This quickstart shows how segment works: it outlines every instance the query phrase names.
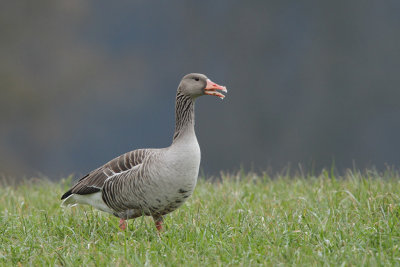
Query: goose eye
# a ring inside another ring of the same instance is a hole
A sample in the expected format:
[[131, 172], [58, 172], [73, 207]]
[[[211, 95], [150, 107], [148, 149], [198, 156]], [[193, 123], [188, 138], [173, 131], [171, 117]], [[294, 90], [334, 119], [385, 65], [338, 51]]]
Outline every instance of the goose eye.
[[199, 81], [199, 78], [197, 77], [194, 78], [195, 81]]

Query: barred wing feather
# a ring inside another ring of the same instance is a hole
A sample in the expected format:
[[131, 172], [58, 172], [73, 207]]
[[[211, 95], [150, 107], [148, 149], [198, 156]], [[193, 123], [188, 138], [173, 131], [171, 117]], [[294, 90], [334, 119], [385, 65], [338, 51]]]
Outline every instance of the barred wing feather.
[[61, 197], [61, 199], [65, 199], [72, 194], [84, 195], [99, 192], [103, 188], [104, 184], [107, 179], [121, 174], [126, 172], [130, 170], [136, 166], [142, 163], [143, 161], [149, 153], [151, 149], [139, 149], [126, 153], [110, 161], [104, 165], [94, 170], [80, 179], [74, 186]]

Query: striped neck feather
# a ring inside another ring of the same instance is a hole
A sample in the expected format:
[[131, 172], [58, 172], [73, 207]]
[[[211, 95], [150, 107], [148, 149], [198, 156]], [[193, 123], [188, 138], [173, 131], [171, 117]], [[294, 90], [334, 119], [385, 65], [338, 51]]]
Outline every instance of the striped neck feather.
[[173, 143], [188, 130], [194, 130], [194, 99], [191, 97], [183, 94], [177, 91], [176, 103], [175, 108], [175, 130], [173, 138]]

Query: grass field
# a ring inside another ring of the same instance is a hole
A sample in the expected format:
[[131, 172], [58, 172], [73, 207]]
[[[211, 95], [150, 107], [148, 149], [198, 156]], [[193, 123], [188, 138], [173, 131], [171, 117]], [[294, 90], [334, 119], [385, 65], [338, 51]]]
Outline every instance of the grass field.
[[276, 175], [272, 177], [241, 173], [237, 175], [223, 175], [219, 181], [211, 182], [201, 178], [194, 194], [185, 205], [165, 218], [165, 231], [158, 235], [151, 219], [146, 217], [130, 221], [127, 232], [119, 231], [117, 218], [83, 206], [67, 209], [60, 209], [60, 196], [70, 184], [69, 179], [58, 183], [41, 180], [26, 181], [17, 186], [0, 185], [0, 266], [28, 265], [107, 266], [122, 265], [139, 266], [143, 265], [154, 266], [223, 266], [227, 265], [242, 266], [273, 265], [377, 265], [400, 265], [400, 177], [394, 170], [381, 173], [367, 171], [362, 174], [351, 171], [341, 177], [332, 177], [328, 172], [314, 177]]

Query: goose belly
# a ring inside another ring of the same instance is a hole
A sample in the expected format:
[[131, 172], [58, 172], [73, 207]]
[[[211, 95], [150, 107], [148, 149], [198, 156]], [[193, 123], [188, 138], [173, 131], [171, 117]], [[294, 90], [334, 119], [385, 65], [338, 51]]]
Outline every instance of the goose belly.
[[164, 215], [180, 207], [192, 194], [196, 185], [197, 181], [200, 163], [200, 150], [198, 144], [191, 147], [186, 146], [178, 149], [177, 148], [169, 149], [158, 155], [158, 157], [148, 164], [143, 166], [144, 170], [138, 170], [144, 174], [141, 179], [140, 189], [131, 195], [130, 203], [131, 209], [118, 214], [119, 217], [128, 218], [133, 218], [143, 215], [141, 214], [155, 216]]
[[122, 218], [129, 219], [138, 217], [142, 215], [153, 216], [165, 215], [180, 207], [193, 193], [197, 180], [198, 170], [194, 176], [193, 172], [192, 175], [183, 177], [179, 176], [168, 176], [160, 177], [157, 182], [153, 180], [143, 186], [141, 194], [137, 194], [133, 202], [135, 207], [131, 209], [121, 212], [117, 212], [117, 216]]
[[160, 179], [156, 186], [153, 186], [145, 191], [148, 191], [147, 198], [147, 203], [150, 209], [158, 213], [166, 214], [174, 210], [179, 207], [191, 196], [193, 192], [197, 182], [198, 172], [198, 168], [192, 170], [185, 173], [174, 172], [173, 174], [166, 176], [162, 177], [162, 180]]
[[152, 175], [153, 178], [146, 189], [146, 199], [147, 205], [150, 211], [162, 214], [162, 215], [171, 212], [183, 204], [192, 194], [196, 185], [197, 181], [200, 163], [200, 151], [198, 146], [188, 151], [182, 151], [168, 155], [168, 159], [163, 161], [163, 166], [158, 167], [158, 171]]

